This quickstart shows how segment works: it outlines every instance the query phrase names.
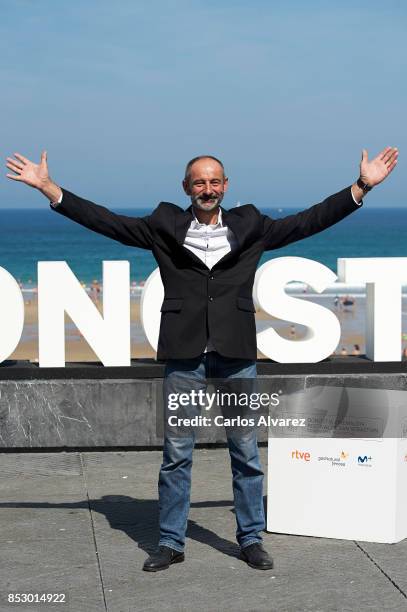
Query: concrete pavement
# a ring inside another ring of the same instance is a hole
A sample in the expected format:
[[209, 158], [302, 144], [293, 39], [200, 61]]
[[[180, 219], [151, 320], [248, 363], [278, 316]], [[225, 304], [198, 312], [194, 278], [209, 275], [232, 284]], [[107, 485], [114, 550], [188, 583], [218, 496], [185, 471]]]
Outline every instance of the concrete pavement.
[[[264, 534], [265, 545], [275, 558], [275, 570], [257, 572], [238, 559], [239, 550], [236, 544], [229, 458], [227, 448], [195, 449], [194, 458], [192, 501], [187, 535], [186, 562], [172, 566], [166, 571], [152, 574], [141, 571], [143, 561], [156, 544], [158, 535], [157, 478], [161, 457], [160, 451], [26, 453], [2, 453], [1, 458], [0, 483], [0, 578], [0, 610], [52, 610], [88, 612], [180, 611], [264, 610], [270, 612], [329, 611], [407, 611], [407, 540], [395, 545], [388, 545], [273, 534]], [[68, 603], [7, 603], [8, 593], [64, 593]], [[266, 448], [261, 448], [262, 462], [266, 467]]]

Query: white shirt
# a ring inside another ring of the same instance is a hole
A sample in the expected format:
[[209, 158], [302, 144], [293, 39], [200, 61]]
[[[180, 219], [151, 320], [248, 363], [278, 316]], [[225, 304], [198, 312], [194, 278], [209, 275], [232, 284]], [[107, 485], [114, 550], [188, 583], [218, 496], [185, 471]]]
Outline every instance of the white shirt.
[[236, 240], [234, 234], [222, 221], [222, 212], [219, 208], [218, 216], [218, 220], [216, 224], [205, 224], [199, 222], [193, 209], [193, 219], [187, 232], [183, 246], [192, 252], [210, 269], [222, 258], [236, 246]]

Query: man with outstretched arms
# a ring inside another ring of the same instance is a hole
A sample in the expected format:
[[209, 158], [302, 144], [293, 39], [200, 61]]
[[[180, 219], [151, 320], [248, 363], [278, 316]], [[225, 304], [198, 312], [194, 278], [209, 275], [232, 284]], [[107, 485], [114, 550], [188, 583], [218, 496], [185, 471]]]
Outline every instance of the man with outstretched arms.
[[[397, 148], [387, 147], [376, 157], [369, 161], [367, 151], [363, 151], [358, 181], [302, 212], [275, 221], [250, 204], [228, 210], [220, 206], [229, 185], [222, 162], [211, 155], [199, 155], [187, 164], [182, 187], [192, 202], [186, 210], [172, 203], [162, 202], [147, 216], [140, 218], [120, 215], [80, 197], [59, 186], [50, 178], [45, 150], [38, 165], [18, 153], [7, 159], [8, 178], [35, 187], [50, 201], [54, 210], [90, 229], [125, 244], [151, 250], [158, 263], [165, 292], [162, 306], [157, 358], [166, 361], [164, 397], [188, 388], [192, 391], [204, 388], [206, 378], [253, 380], [256, 376], [256, 333], [252, 292], [256, 268], [263, 251], [282, 247], [328, 228], [359, 208], [366, 193], [385, 179], [397, 164]], [[145, 571], [159, 571], [184, 560], [185, 535], [190, 501], [192, 454], [195, 441], [194, 429], [180, 433], [166, 429], [163, 456], [158, 482], [160, 536], [158, 550], [144, 562]], [[267, 570], [273, 568], [273, 561], [262, 545], [262, 532], [265, 527], [263, 503], [263, 472], [260, 464], [255, 431], [237, 432], [233, 430], [227, 434], [233, 478], [233, 491], [237, 526], [236, 537], [241, 549], [241, 558], [255, 569]]]

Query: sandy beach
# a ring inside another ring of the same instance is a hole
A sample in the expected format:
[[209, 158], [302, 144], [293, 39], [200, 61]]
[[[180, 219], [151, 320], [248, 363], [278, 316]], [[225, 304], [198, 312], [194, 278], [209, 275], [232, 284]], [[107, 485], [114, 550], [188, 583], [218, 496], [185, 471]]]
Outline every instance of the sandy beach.
[[[343, 347], [349, 355], [351, 354], [355, 344], [359, 345], [362, 355], [365, 349], [364, 324], [364, 309], [365, 299], [361, 295], [354, 298], [355, 302], [352, 308], [335, 307], [331, 296], [308, 296], [312, 300], [332, 310], [340, 320], [342, 332], [340, 344], [335, 352], [339, 355]], [[9, 358], [38, 362], [38, 311], [36, 293], [25, 299], [25, 322], [22, 336], [19, 344], [13, 353]], [[65, 330], [66, 338], [66, 362], [100, 361], [72, 321], [66, 316]], [[132, 358], [155, 357], [155, 353], [145, 337], [140, 321], [140, 299], [138, 295], [131, 300], [131, 352]], [[293, 341], [303, 339], [306, 328], [300, 325], [294, 326], [287, 322], [272, 318], [262, 311], [257, 311], [256, 316], [256, 324], [259, 331], [271, 324], [280, 335]], [[97, 308], [102, 312], [102, 306], [100, 302], [96, 301]], [[259, 351], [258, 358], [265, 357]], [[402, 329], [407, 329], [407, 320]]]

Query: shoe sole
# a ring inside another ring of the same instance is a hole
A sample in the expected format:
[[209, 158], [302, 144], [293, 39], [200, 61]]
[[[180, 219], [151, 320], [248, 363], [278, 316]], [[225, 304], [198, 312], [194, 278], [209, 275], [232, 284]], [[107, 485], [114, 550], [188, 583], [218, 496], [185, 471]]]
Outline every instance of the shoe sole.
[[242, 555], [238, 558], [240, 558], [240, 560], [245, 561], [248, 566], [254, 569], [259, 570], [270, 570], [274, 568], [274, 564], [270, 566], [261, 566], [255, 565], [251, 563]]
[[164, 566], [157, 568], [148, 568], [142, 567], [143, 571], [152, 572], [156, 572], [165, 570], [169, 568], [172, 564], [184, 562], [185, 558], [185, 556], [181, 556], [177, 557], [168, 564]]

